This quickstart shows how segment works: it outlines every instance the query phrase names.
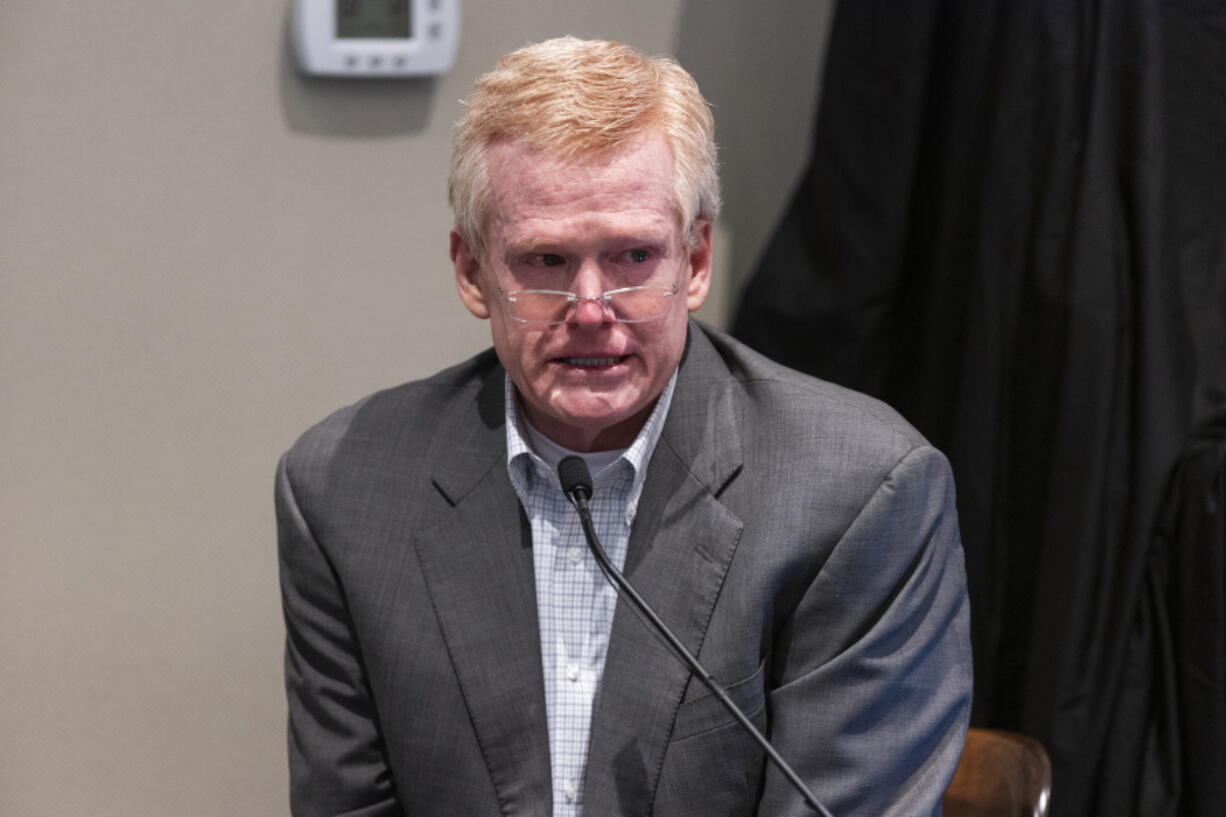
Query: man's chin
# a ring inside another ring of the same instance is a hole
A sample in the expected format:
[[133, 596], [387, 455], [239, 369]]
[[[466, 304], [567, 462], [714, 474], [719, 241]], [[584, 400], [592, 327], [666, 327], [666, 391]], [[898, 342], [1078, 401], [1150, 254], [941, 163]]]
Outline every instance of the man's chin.
[[554, 423], [558, 426], [570, 429], [575, 433], [587, 436], [596, 435], [607, 429], [624, 423], [633, 415], [633, 411], [613, 410], [602, 411], [593, 409], [574, 408], [568, 411], [560, 412], [552, 418]]
[[607, 393], [596, 399], [569, 400], [552, 404], [548, 413], [542, 417], [539, 412], [530, 413], [529, 420], [536, 429], [565, 447], [575, 450], [608, 450], [628, 447], [634, 440], [654, 405], [654, 400], [643, 403], [637, 400], [610, 400]]

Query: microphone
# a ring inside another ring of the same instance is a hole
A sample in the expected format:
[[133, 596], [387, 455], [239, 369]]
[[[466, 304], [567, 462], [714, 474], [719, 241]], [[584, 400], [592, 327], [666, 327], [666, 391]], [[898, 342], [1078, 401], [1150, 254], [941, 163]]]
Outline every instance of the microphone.
[[612, 563], [599, 542], [587, 503], [592, 494], [592, 480], [586, 463], [581, 457], [572, 455], [562, 459], [557, 466], [558, 477], [563, 491], [578, 513], [587, 544], [607, 580], [643, 622], [653, 628], [679, 659], [710, 691], [765, 752], [770, 759], [798, 791], [809, 806], [823, 817], [832, 817], [831, 813], [819, 802], [806, 785], [740, 709], [665, 624]]

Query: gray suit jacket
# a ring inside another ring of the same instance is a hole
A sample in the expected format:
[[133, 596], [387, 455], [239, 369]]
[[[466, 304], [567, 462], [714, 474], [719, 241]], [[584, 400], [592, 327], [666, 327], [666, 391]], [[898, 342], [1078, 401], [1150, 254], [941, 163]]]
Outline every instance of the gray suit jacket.
[[[933, 814], [958, 758], [967, 722], [971, 684], [967, 600], [950, 473], [945, 459], [884, 404], [777, 366], [720, 333], [692, 322], [674, 399], [649, 469], [629, 545], [625, 574], [838, 817]], [[373, 395], [310, 429], [282, 459], [276, 488], [285, 623], [291, 784], [294, 815], [550, 815], [550, 768], [529, 527], [506, 474], [502, 369], [490, 351], [436, 376]], [[806, 814], [804, 806], [755, 745], [629, 610], [619, 604], [594, 710], [584, 801], [584, 817], [651, 814], [657, 817]]]

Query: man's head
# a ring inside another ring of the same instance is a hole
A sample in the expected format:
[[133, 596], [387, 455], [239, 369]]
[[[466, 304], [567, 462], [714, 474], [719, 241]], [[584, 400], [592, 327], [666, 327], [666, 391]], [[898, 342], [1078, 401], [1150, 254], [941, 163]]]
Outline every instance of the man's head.
[[693, 77], [669, 57], [648, 57], [623, 43], [562, 37], [529, 46], [505, 55], [493, 70], [479, 77], [455, 127], [448, 193], [457, 230], [473, 250], [483, 251], [485, 222], [490, 208], [485, 152], [490, 145], [508, 141], [520, 142], [559, 158], [576, 158], [612, 152], [648, 131], [663, 135], [674, 157], [673, 197], [681, 223], [689, 232], [700, 220], [712, 225], [719, 213], [720, 196], [713, 117]]
[[[505, 56], [496, 69], [480, 79], [457, 128], [450, 190], [456, 221], [450, 242], [460, 297], [473, 315], [490, 319], [495, 348], [516, 387], [525, 418], [559, 444], [581, 451], [623, 447], [632, 441], [679, 362], [686, 341], [687, 313], [701, 306], [709, 285], [711, 224], [719, 203], [710, 112], [691, 77], [670, 60], [646, 58], [625, 45], [567, 39], [532, 46]], [[568, 303], [566, 292], [581, 299]]]

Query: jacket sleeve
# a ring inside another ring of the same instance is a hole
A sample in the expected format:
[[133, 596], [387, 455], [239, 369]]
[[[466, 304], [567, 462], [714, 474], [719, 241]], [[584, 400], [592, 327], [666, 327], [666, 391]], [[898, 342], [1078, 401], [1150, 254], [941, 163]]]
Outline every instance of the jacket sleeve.
[[310, 527], [295, 492], [286, 455], [279, 464], [276, 483], [276, 505], [281, 589], [286, 630], [285, 675], [288, 703], [288, 737], [291, 811], [294, 817], [404, 817], [395, 792], [354, 632], [349, 618], [343, 587]]
[[[835, 817], [895, 817], [939, 814], [941, 797], [958, 763], [968, 723], [972, 683], [968, 602], [951, 473], [946, 459], [935, 449], [925, 445], [911, 449], [892, 469], [847, 528], [808, 588], [777, 640], [773, 659], [775, 684], [768, 694], [770, 740]], [[764, 817], [813, 814], [783, 775], [769, 765], [758, 811]]]

